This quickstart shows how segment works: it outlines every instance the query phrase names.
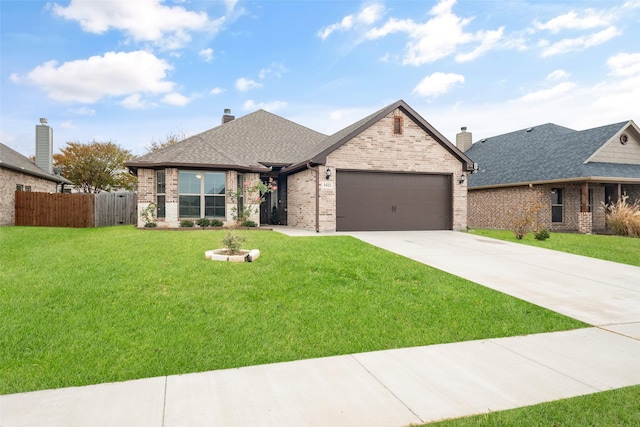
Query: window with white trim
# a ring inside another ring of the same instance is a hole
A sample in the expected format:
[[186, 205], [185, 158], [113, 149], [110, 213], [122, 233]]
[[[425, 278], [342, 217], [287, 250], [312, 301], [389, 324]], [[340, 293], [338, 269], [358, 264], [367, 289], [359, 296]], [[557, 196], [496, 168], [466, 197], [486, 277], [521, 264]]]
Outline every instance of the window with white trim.
[[211, 172], [191, 171], [181, 170], [178, 176], [179, 198], [179, 218], [225, 218], [226, 173], [222, 172]]

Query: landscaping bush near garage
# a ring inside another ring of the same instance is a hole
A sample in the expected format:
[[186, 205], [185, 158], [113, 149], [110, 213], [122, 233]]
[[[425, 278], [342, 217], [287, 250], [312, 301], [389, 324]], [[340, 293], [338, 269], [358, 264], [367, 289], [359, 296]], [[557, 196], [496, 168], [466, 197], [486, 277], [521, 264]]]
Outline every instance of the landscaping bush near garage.
[[503, 230], [474, 229], [469, 232], [488, 237], [531, 245], [590, 257], [632, 265], [640, 267], [640, 239], [619, 236], [605, 235], [589, 235], [573, 233], [551, 233], [551, 237], [547, 240], [538, 240], [532, 235], [528, 235], [520, 240], [516, 239], [512, 231]]
[[247, 239], [246, 248], [259, 248], [262, 256], [253, 263], [222, 263], [205, 260], [204, 251], [220, 247], [225, 230], [169, 232], [151, 232], [128, 226], [82, 229], [9, 227], [0, 229], [0, 314], [0, 394], [133, 379], [377, 350], [563, 330], [586, 326], [579, 322], [380, 249], [347, 236], [305, 237], [292, 238], [274, 232], [242, 230], [236, 232]]

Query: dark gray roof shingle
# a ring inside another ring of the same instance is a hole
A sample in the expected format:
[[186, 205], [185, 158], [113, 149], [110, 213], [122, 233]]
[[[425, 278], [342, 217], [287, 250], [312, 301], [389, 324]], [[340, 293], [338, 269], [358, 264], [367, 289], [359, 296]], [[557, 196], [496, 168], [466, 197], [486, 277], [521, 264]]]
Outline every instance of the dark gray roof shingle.
[[591, 155], [629, 122], [621, 122], [586, 130], [577, 131], [550, 123], [497, 136], [478, 141], [465, 153], [479, 165], [479, 171], [469, 177], [469, 187], [492, 186], [568, 179], [595, 176], [623, 177], [630, 173], [632, 177], [640, 178], [640, 166], [596, 163], [583, 164]]
[[71, 184], [71, 182], [64, 178], [58, 175], [51, 174], [42, 169], [29, 159], [4, 144], [0, 143], [0, 166], [12, 170], [59, 183]]

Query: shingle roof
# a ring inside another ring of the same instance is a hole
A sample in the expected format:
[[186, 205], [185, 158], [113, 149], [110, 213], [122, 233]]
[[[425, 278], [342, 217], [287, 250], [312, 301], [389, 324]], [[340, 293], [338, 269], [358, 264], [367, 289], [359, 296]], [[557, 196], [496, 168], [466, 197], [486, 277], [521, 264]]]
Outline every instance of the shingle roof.
[[479, 165], [479, 171], [469, 177], [469, 187], [489, 186], [571, 179], [595, 176], [628, 177], [640, 178], [640, 166], [597, 163], [584, 163], [590, 156], [630, 122], [621, 122], [586, 130], [578, 131], [550, 123], [497, 136], [478, 141], [465, 153]]
[[142, 156], [126, 164], [131, 167], [141, 167], [157, 165], [171, 165], [230, 166], [257, 170], [265, 169], [263, 165], [276, 164], [288, 164], [296, 162], [304, 153], [328, 136], [320, 133], [263, 110], [259, 110], [252, 113], [188, 138], [170, 146]]
[[4, 144], [0, 143], [0, 167], [6, 168], [37, 177], [59, 183], [72, 184], [70, 181], [58, 175], [51, 174], [42, 169], [29, 159]]
[[265, 111], [260, 110], [186, 139], [180, 142], [137, 158], [125, 164], [130, 168], [163, 166], [241, 168], [256, 171], [266, 170], [265, 165], [289, 166], [284, 171], [292, 171], [304, 166], [308, 162], [323, 163], [326, 155], [394, 110], [399, 108], [412, 118], [429, 134], [469, 167], [472, 163], [470, 159], [429, 124], [403, 101], [399, 101], [381, 109], [330, 136], [325, 135]]

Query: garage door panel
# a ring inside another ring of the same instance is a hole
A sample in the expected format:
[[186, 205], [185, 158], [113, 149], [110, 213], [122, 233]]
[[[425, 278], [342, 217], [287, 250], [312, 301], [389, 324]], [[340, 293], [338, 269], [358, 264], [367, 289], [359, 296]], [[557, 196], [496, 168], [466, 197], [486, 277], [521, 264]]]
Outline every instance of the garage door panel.
[[451, 229], [451, 207], [451, 175], [445, 175], [358, 172], [338, 171], [337, 176], [336, 227], [338, 231], [403, 230]]

